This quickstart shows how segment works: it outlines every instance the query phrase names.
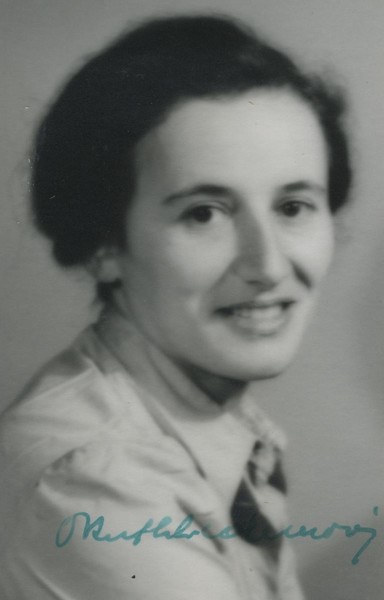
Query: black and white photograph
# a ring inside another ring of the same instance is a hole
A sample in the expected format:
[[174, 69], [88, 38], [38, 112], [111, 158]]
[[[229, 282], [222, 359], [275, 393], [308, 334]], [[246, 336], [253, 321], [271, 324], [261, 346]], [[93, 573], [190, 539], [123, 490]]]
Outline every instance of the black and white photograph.
[[0, 218], [1, 271], [0, 522], [0, 600], [382, 600], [384, 585], [384, 174], [384, 4], [379, 0], [3, 0], [1, 5]]

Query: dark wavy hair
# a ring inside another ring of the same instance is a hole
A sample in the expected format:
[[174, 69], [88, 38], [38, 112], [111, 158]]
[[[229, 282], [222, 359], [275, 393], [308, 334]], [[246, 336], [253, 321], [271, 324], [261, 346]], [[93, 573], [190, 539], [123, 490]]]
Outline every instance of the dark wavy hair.
[[230, 18], [202, 15], [165, 18], [152, 20], [123, 35], [85, 64], [65, 85], [38, 128], [34, 147], [32, 189], [33, 210], [38, 228], [52, 240], [54, 257], [62, 266], [84, 265], [99, 248], [109, 245], [124, 245], [124, 223], [126, 211], [135, 189], [134, 151], [138, 141], [165, 118], [176, 103], [189, 99], [240, 94], [252, 88], [287, 88], [309, 105], [319, 120], [327, 145], [329, 158], [329, 203], [333, 213], [346, 203], [351, 182], [350, 156], [343, 122], [344, 104], [342, 95], [319, 78], [306, 74], [285, 54], [261, 40], [248, 28]]

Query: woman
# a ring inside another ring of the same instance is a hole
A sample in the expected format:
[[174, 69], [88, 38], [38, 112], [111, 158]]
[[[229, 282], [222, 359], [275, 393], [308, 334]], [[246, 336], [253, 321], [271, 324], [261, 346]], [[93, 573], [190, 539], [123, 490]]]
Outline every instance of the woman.
[[1, 561], [1, 593], [7, 599], [151, 598], [229, 600], [302, 598], [284, 531], [286, 486], [281, 466], [284, 436], [257, 408], [249, 383], [281, 374], [295, 354], [333, 253], [333, 214], [346, 202], [350, 181], [348, 149], [342, 123], [343, 103], [324, 83], [301, 72], [287, 56], [257, 39], [252, 32], [224, 18], [195, 16], [152, 21], [125, 35], [90, 61], [66, 84], [37, 133], [32, 192], [37, 225], [52, 241], [55, 258], [64, 266], [83, 265], [94, 275], [103, 308], [99, 322], [82, 334], [70, 348], [49, 364], [2, 419], [1, 456], [4, 496], [0, 513], [7, 546]]

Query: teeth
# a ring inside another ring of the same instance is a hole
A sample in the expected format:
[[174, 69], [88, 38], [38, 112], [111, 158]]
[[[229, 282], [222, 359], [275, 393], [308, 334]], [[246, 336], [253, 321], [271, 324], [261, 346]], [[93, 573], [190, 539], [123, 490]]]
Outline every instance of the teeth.
[[260, 307], [236, 307], [232, 310], [232, 314], [244, 318], [252, 318], [257, 317], [268, 320], [277, 318], [281, 315], [282, 309], [282, 305], [272, 305], [274, 306]]
[[241, 329], [253, 334], [265, 336], [275, 334], [290, 316], [286, 309], [287, 309], [291, 303], [283, 302], [271, 304], [266, 306], [259, 305], [252, 303], [247, 303], [236, 305], [222, 309], [220, 312], [228, 318], [233, 319], [232, 323]]

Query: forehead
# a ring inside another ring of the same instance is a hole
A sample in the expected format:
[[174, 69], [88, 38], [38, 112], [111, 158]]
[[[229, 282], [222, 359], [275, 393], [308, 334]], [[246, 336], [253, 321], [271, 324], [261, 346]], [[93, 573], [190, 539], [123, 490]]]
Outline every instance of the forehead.
[[184, 185], [195, 178], [228, 180], [253, 178], [258, 174], [260, 181], [268, 176], [285, 178], [308, 177], [325, 179], [327, 169], [327, 156], [325, 140], [317, 118], [310, 106], [293, 93], [285, 90], [252, 90], [241, 95], [185, 101], [173, 108], [163, 123], [151, 131], [139, 142], [136, 152], [138, 175], [139, 181], [148, 176], [153, 180], [166, 181]]

